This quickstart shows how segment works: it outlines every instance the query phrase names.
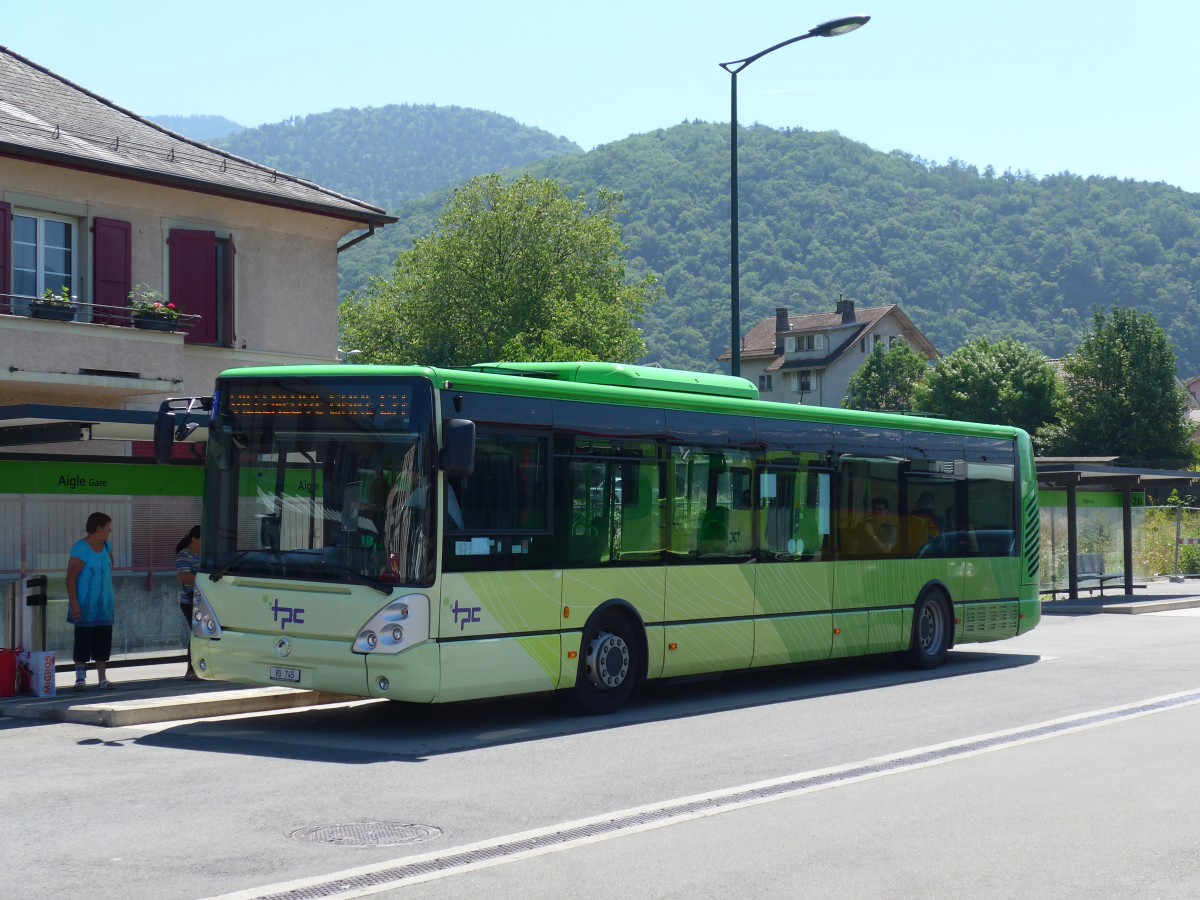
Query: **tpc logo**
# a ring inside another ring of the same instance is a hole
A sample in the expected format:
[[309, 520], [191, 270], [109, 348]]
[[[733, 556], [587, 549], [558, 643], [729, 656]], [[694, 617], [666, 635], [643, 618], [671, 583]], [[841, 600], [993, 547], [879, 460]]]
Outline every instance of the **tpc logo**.
[[[271, 609], [274, 615], [274, 621], [280, 624], [281, 630], [285, 630], [287, 624], [304, 624], [302, 616], [305, 611], [303, 608], [282, 607], [279, 603], [278, 598], [276, 598]], [[281, 612], [283, 615], [281, 619]]]
[[481, 611], [481, 607], [463, 607], [456, 601], [451, 611], [454, 617], [454, 622], [460, 626], [460, 631], [464, 631], [468, 623], [475, 624], [480, 622], [479, 614]]

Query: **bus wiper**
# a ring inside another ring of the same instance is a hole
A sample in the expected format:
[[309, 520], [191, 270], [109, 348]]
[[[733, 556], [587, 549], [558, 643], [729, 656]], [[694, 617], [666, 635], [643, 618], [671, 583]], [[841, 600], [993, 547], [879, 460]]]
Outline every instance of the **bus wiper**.
[[385, 587], [379, 582], [367, 576], [348, 566], [326, 564], [324, 567], [332, 570], [349, 577], [353, 582], [367, 586], [385, 595], [391, 594], [391, 588]]
[[209, 574], [210, 581], [219, 581], [223, 575], [229, 572], [231, 568], [251, 554], [263, 552], [260, 550], [246, 550], [238, 553], [212, 573]]

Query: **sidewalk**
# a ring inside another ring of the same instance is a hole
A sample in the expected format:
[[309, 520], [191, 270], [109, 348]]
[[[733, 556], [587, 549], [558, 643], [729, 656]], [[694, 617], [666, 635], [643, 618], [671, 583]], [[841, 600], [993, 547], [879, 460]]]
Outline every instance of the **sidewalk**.
[[345, 702], [363, 698], [284, 687], [250, 687], [222, 682], [183, 679], [185, 663], [181, 660], [167, 664], [110, 666], [108, 673], [115, 686], [111, 691], [98, 689], [94, 668], [89, 667], [87, 687], [84, 691], [74, 691], [74, 671], [58, 672], [56, 678], [57, 696], [48, 698], [25, 696], [0, 698], [0, 716], [115, 727]]
[[1076, 600], [1067, 599], [1051, 600], [1043, 597], [1042, 615], [1067, 614], [1096, 614], [1103, 613], [1126, 614], [1142, 614], [1200, 607], [1200, 580], [1188, 579], [1180, 582], [1173, 582], [1168, 580], [1152, 581], [1136, 587], [1134, 594], [1124, 594], [1120, 586], [1114, 585], [1107, 588], [1105, 595], [1095, 592], [1085, 592]]

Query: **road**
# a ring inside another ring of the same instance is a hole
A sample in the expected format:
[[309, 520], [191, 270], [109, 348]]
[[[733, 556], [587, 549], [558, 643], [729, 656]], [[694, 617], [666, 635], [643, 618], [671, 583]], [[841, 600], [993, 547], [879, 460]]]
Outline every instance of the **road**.
[[[1200, 619], [1195, 609], [1152, 615], [1047, 616], [1037, 630], [1014, 641], [957, 649], [938, 672], [915, 674], [878, 659], [651, 687], [622, 714], [581, 719], [549, 697], [429, 708], [374, 702], [150, 726], [110, 728], [0, 718], [5, 773], [0, 806], [10, 837], [0, 849], [5, 896], [143, 898], [376, 896], [414, 898], [710, 897], [987, 898], [1200, 897], [1200, 769], [1194, 764], [1200, 725]], [[375, 844], [346, 846], [332, 839], [346, 834]]]

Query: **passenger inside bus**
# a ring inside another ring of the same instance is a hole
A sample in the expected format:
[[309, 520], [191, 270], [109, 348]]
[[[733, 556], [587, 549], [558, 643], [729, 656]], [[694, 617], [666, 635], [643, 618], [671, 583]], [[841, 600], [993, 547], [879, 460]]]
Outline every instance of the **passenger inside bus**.
[[935, 501], [933, 494], [929, 491], [923, 491], [919, 496], [915, 508], [911, 511], [912, 516], [925, 519], [930, 527], [930, 536], [937, 535], [944, 530], [941, 520], [934, 510], [933, 505]]
[[858, 529], [858, 553], [870, 555], [881, 554], [890, 556], [896, 545], [896, 527], [895, 522], [889, 511], [889, 503], [885, 497], [877, 496], [871, 501], [871, 513], [864, 518]]
[[907, 553], [917, 553], [933, 539], [943, 532], [941, 521], [933, 509], [934, 498], [931, 492], [923, 491], [918, 498], [916, 507], [912, 510], [907, 518], [906, 531], [908, 543]]

